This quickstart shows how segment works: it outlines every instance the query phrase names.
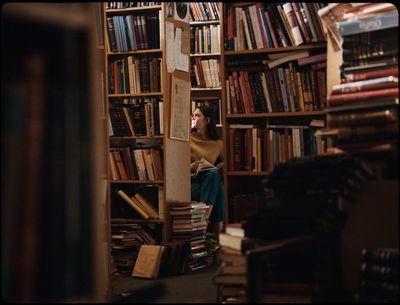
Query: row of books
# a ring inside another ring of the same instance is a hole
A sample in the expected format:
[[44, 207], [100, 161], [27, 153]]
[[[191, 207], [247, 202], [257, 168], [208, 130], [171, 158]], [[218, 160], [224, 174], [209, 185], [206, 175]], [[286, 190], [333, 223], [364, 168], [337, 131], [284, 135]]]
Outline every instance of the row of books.
[[208, 253], [206, 243], [206, 232], [208, 223], [207, 220], [206, 215], [208, 215], [209, 206], [202, 202], [191, 201], [187, 202], [183, 202], [173, 201], [171, 205], [170, 213], [172, 222], [172, 230], [171, 239], [175, 241], [179, 240], [184, 241], [189, 245], [190, 251], [189, 251], [185, 261], [185, 270], [189, 271], [193, 271], [207, 267], [209, 265], [208, 258]]
[[[340, 39], [343, 61], [340, 67], [341, 77], [340, 84], [333, 86], [327, 101], [329, 106], [326, 110], [328, 128], [320, 131], [322, 136], [333, 138], [333, 147], [348, 151], [363, 151], [378, 147], [390, 147], [392, 143], [398, 140], [398, 99], [399, 95], [398, 78], [398, 13], [393, 5], [381, 13], [356, 19], [347, 19], [343, 17], [337, 24], [338, 35]], [[363, 5], [357, 10], [352, 8], [352, 15], [357, 16], [357, 12], [362, 10]], [[346, 9], [342, 15], [346, 16]]]
[[219, 59], [207, 59], [203, 60], [197, 57], [196, 56], [195, 62], [191, 67], [190, 73], [191, 75], [191, 83], [193, 88], [220, 88], [221, 84], [219, 64]]
[[163, 127], [163, 102], [156, 98], [142, 98], [138, 104], [126, 105], [110, 104], [109, 111], [109, 135], [113, 137], [149, 136], [162, 135], [164, 130]]
[[268, 69], [263, 69], [262, 65], [259, 65], [256, 71], [246, 70], [242, 67], [238, 70], [233, 67], [228, 70], [228, 79], [226, 79], [228, 107], [228, 113], [243, 113], [248, 114], [266, 112], [293, 112], [316, 111], [324, 109], [326, 102], [326, 70], [324, 64], [316, 63], [313, 64], [314, 69], [305, 70], [291, 61], [286, 64]]
[[150, 6], [161, 5], [161, 2], [106, 2], [106, 9], [120, 9], [136, 7], [143, 7]]
[[216, 25], [204, 25], [200, 27], [190, 27], [190, 46], [191, 54], [217, 54], [221, 52], [220, 45], [220, 24]]
[[[160, 208], [160, 202], [159, 197], [152, 187], [143, 187], [136, 192], [132, 197], [130, 190], [125, 191], [120, 188], [115, 188], [113, 191], [135, 211], [141, 218], [146, 219], [157, 219], [161, 218], [159, 214]], [[161, 201], [161, 205], [163, 204]]]
[[231, 124], [229, 127], [229, 143], [232, 153], [229, 163], [229, 169], [233, 171], [251, 171], [260, 172], [264, 171], [271, 172], [276, 165], [286, 161], [293, 157], [314, 156], [320, 152], [317, 146], [321, 146], [321, 143], [318, 144], [315, 135], [317, 128], [312, 122], [310, 125], [272, 125], [265, 127], [247, 124]]
[[154, 57], [150, 58], [145, 57], [137, 58], [130, 56], [114, 59], [108, 61], [109, 94], [125, 94], [152, 93], [157, 93], [161, 91], [161, 80], [160, 76], [161, 58]]
[[159, 49], [161, 45], [160, 42], [160, 28], [158, 12], [157, 11], [157, 16], [129, 15], [122, 15], [110, 16], [106, 18], [107, 31], [108, 41], [107, 39], [108, 46], [108, 50], [112, 52], [117, 52], [132, 51], [154, 49]]
[[110, 166], [111, 180], [128, 180], [151, 181], [163, 181], [163, 168], [161, 154], [160, 150], [155, 148], [132, 149], [131, 147], [124, 147], [122, 148], [113, 148], [109, 153], [109, 162]]
[[241, 3], [231, 5], [226, 8], [226, 19], [225, 46], [226, 50], [237, 50], [286, 47], [289, 46], [296, 46], [307, 43], [322, 42], [326, 40], [325, 35], [322, 29], [322, 25], [317, 12], [325, 4], [319, 3], [294, 3], [272, 4], [265, 4], [261, 2], [246, 4]]
[[394, 302], [398, 300], [399, 296], [399, 248], [381, 247], [383, 248], [364, 248], [361, 254], [362, 258], [361, 273], [358, 293], [356, 297], [358, 302]]
[[189, 2], [190, 21], [209, 21], [220, 20], [220, 16], [217, 2]]

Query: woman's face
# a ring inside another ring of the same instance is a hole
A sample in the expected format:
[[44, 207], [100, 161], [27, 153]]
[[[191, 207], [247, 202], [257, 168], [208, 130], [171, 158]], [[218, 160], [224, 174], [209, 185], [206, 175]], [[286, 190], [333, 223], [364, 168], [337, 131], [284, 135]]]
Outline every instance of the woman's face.
[[201, 111], [197, 108], [196, 108], [193, 113], [192, 116], [192, 125], [191, 123], [192, 128], [196, 128], [198, 130], [203, 133], [207, 130], [207, 126], [209, 122], [210, 119], [205, 117]]

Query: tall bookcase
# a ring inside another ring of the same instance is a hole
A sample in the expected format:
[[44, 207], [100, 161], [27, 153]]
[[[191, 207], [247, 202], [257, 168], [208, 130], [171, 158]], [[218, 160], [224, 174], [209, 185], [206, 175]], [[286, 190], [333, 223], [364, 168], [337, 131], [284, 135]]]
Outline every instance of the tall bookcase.
[[10, 303], [107, 302], [109, 290], [108, 257], [105, 222], [107, 222], [106, 200], [104, 189], [106, 179], [105, 138], [105, 122], [101, 115], [100, 86], [96, 79], [98, 63], [96, 59], [96, 26], [95, 5], [86, 3], [8, 3], [2, 7], [1, 33], [2, 63], [2, 142], [1, 146], [2, 152], [2, 236], [1, 287], [3, 299]]
[[[116, 271], [129, 275], [132, 271], [141, 244], [159, 244], [170, 239], [171, 229], [169, 218], [169, 202], [175, 200], [190, 200], [189, 160], [190, 156], [188, 139], [177, 139], [171, 136], [171, 115], [179, 115], [180, 108], [172, 114], [172, 108], [177, 106], [175, 99], [183, 92], [176, 92], [175, 88], [179, 86], [176, 76], [189, 84], [189, 72], [176, 71], [172, 72], [167, 64], [175, 65], [174, 56], [167, 56], [175, 44], [172, 38], [167, 42], [166, 35], [175, 35], [175, 25], [180, 28], [182, 50], [189, 47], [189, 23], [173, 19], [177, 14], [178, 7], [173, 3], [149, 2], [119, 3], [104, 3], [104, 21], [105, 65], [106, 69], [105, 86], [106, 115], [109, 122], [107, 142], [109, 161], [108, 185], [111, 226], [111, 253]], [[123, 245], [126, 229], [137, 239], [134, 243]], [[188, 121], [178, 128], [184, 128], [189, 125], [189, 107], [185, 113]], [[184, 7], [179, 6], [179, 14], [186, 12]], [[190, 90], [188, 86], [186, 101], [190, 98]], [[189, 67], [189, 54], [186, 54], [188, 61], [185, 66]]]
[[239, 2], [230, 4], [223, 3], [223, 48], [221, 58], [224, 64], [221, 68], [224, 132], [223, 136], [224, 146], [224, 157], [225, 219], [226, 223], [245, 221], [246, 214], [254, 211], [257, 194], [263, 194], [263, 183], [275, 165], [292, 157], [318, 154], [323, 152], [323, 143], [314, 137], [314, 133], [317, 128], [324, 126], [324, 113], [326, 86], [326, 41], [317, 14], [318, 4], [292, 4], [288, 3], [272, 4]]
[[220, 67], [222, 63], [221, 58], [221, 49], [222, 43], [221, 36], [221, 19], [222, 3], [216, 2], [194, 2], [189, 3], [190, 13], [190, 53], [191, 60], [190, 64], [191, 82], [191, 113], [197, 105], [205, 104], [211, 106], [214, 110], [216, 122], [222, 135], [222, 109], [221, 80]]
[[[327, 138], [331, 138], [328, 149], [338, 153], [344, 153], [363, 160], [375, 174], [375, 180], [371, 181], [362, 188], [359, 196], [353, 205], [341, 238], [341, 257], [344, 288], [350, 293], [353, 299], [359, 298], [361, 293], [373, 295], [377, 290], [371, 289], [365, 290], [363, 284], [363, 274], [361, 270], [363, 249], [392, 248], [399, 248], [399, 236], [398, 232], [399, 220], [398, 206], [399, 195], [398, 160], [398, 130], [388, 138], [383, 132], [378, 139], [375, 135], [375, 128], [398, 122], [398, 92], [383, 98], [368, 99], [366, 92], [381, 90], [377, 87], [367, 88], [365, 81], [378, 80], [382, 78], [379, 74], [384, 74], [398, 78], [398, 63], [392, 64], [388, 63], [379, 67], [366, 66], [366, 61], [387, 57], [384, 53], [391, 41], [396, 41], [398, 34], [398, 10], [387, 2], [385, 10], [379, 7], [379, 3], [352, 3], [352, 5], [342, 3], [329, 5], [326, 16], [330, 15], [340, 39], [338, 48], [332, 36], [327, 41], [328, 97], [335, 95], [334, 89], [350, 87], [350, 94], [361, 93], [360, 98], [356, 100], [348, 99], [342, 105], [334, 105], [328, 101], [327, 114], [327, 128], [322, 131]], [[343, 54], [350, 49], [356, 50], [360, 49], [365, 58], [365, 62], [358, 63], [355, 57], [353, 63], [347, 67], [353, 68], [353, 72], [346, 72], [344, 62], [347, 56]], [[385, 51], [378, 53], [364, 53], [365, 43], [362, 38], [369, 37], [368, 46], [373, 48], [382, 39], [381, 47]], [[354, 129], [351, 141], [343, 141], [343, 135], [331, 131], [336, 129]], [[378, 113], [383, 110], [387, 114], [391, 114], [394, 109], [397, 115], [390, 115], [391, 120], [388, 120], [389, 115], [378, 121], [372, 113]], [[354, 130], [366, 127], [369, 132], [362, 136]], [[344, 14], [356, 16], [353, 20], [344, 18]], [[398, 58], [398, 46], [394, 51], [394, 58]], [[357, 299], [362, 302], [370, 302], [369, 295], [363, 300]], [[333, 123], [342, 116], [342, 124]], [[343, 120], [344, 116], [350, 117], [350, 113], [353, 120]], [[347, 25], [346, 31], [350, 27], [354, 32], [343, 32]], [[389, 19], [392, 23], [383, 23], [384, 19]], [[352, 47], [352, 41], [359, 43]], [[360, 81], [364, 81], [364, 86], [360, 86]], [[370, 10], [369, 14], [363, 13]]]

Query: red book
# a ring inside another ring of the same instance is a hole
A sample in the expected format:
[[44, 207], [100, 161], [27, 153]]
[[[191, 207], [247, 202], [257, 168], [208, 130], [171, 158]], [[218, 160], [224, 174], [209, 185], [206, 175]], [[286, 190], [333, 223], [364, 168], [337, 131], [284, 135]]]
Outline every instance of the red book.
[[258, 22], [260, 26], [261, 35], [263, 43], [264, 48], [267, 48], [268, 46], [268, 44], [265, 37], [263, 27], [262, 28], [263, 20], [261, 18], [260, 13], [260, 9], [264, 8], [263, 3], [257, 2], [255, 5], [257, 14]]
[[239, 70], [239, 82], [244, 104], [245, 112], [247, 114], [255, 113], [254, 106], [252, 99], [252, 96], [250, 92], [250, 88], [246, 87], [248, 86], [248, 78], [246, 82], [246, 75], [244, 75], [248, 72], [246, 71], [241, 70], [240, 72]]
[[339, 94], [335, 95], [330, 95], [328, 98], [328, 102], [329, 106], [333, 106], [340, 105], [350, 102], [354, 102], [377, 98], [385, 97], [398, 96], [399, 92], [399, 88], [395, 88], [383, 89], [376, 90], [364, 91], [352, 93]]
[[342, 82], [350, 82], [363, 80], [376, 78], [393, 75], [394, 76], [398, 76], [398, 67], [394, 67], [394, 68], [385, 69], [373, 70], [359, 73], [347, 74], [343, 78]]
[[293, 3], [295, 2], [291, 3], [292, 6], [298, 23], [302, 34], [304, 39], [306, 43], [310, 43], [311, 42], [311, 38], [309, 34], [305, 23], [298, 3]]
[[356, 92], [382, 89], [389, 88], [393, 88], [398, 86], [398, 78], [394, 76], [388, 76], [386, 77], [377, 78], [366, 80], [360, 80], [362, 81], [344, 83], [342, 84], [333, 86], [331, 94], [339, 94]]

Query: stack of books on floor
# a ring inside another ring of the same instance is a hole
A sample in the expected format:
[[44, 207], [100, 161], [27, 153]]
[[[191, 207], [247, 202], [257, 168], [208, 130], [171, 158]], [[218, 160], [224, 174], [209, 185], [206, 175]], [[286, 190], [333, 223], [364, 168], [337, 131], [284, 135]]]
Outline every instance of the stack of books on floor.
[[375, 302], [379, 303], [384, 302], [396, 302], [399, 298], [399, 248], [376, 248], [370, 249], [364, 248], [362, 252], [361, 279], [359, 288], [358, 301], [363, 303], [368, 302]]
[[[398, 144], [398, 99], [399, 95], [398, 78], [398, 13], [395, 5], [387, 7], [383, 12], [370, 15], [363, 14], [361, 8], [351, 13], [352, 18], [337, 22], [337, 30], [340, 38], [343, 62], [340, 67], [341, 77], [341, 84], [334, 85], [330, 94], [327, 99], [329, 105], [325, 110], [327, 117], [327, 128], [319, 131], [320, 135], [331, 138], [333, 150], [354, 153], [369, 151], [386, 150], [393, 150]], [[381, 6], [381, 2], [368, 6], [371, 8]]]
[[207, 261], [208, 255], [206, 244], [206, 239], [207, 221], [206, 216], [208, 213], [209, 206], [202, 202], [191, 201], [183, 202], [173, 201], [175, 202], [171, 202], [171, 209], [170, 213], [172, 221], [172, 232], [171, 239], [174, 241], [178, 241], [186, 243], [190, 249], [186, 258], [185, 259], [185, 271], [193, 271], [207, 267], [209, 265]]
[[227, 224], [225, 227], [225, 232], [219, 234], [219, 243], [220, 247], [217, 251], [217, 257], [219, 264], [219, 266], [213, 278], [213, 282], [217, 285], [217, 299], [218, 303], [242, 303], [246, 301], [246, 296], [247, 272], [245, 251], [250, 248], [250, 244], [249, 239], [244, 236], [244, 230], [238, 222], [234, 224]]
[[116, 275], [126, 276], [130, 276], [134, 266], [141, 246], [144, 245], [153, 245], [157, 244], [157, 240], [153, 236], [154, 232], [150, 232], [152, 231], [144, 225], [132, 222], [132, 220], [120, 219], [113, 219], [111, 225], [111, 252], [114, 265], [113, 267]]

